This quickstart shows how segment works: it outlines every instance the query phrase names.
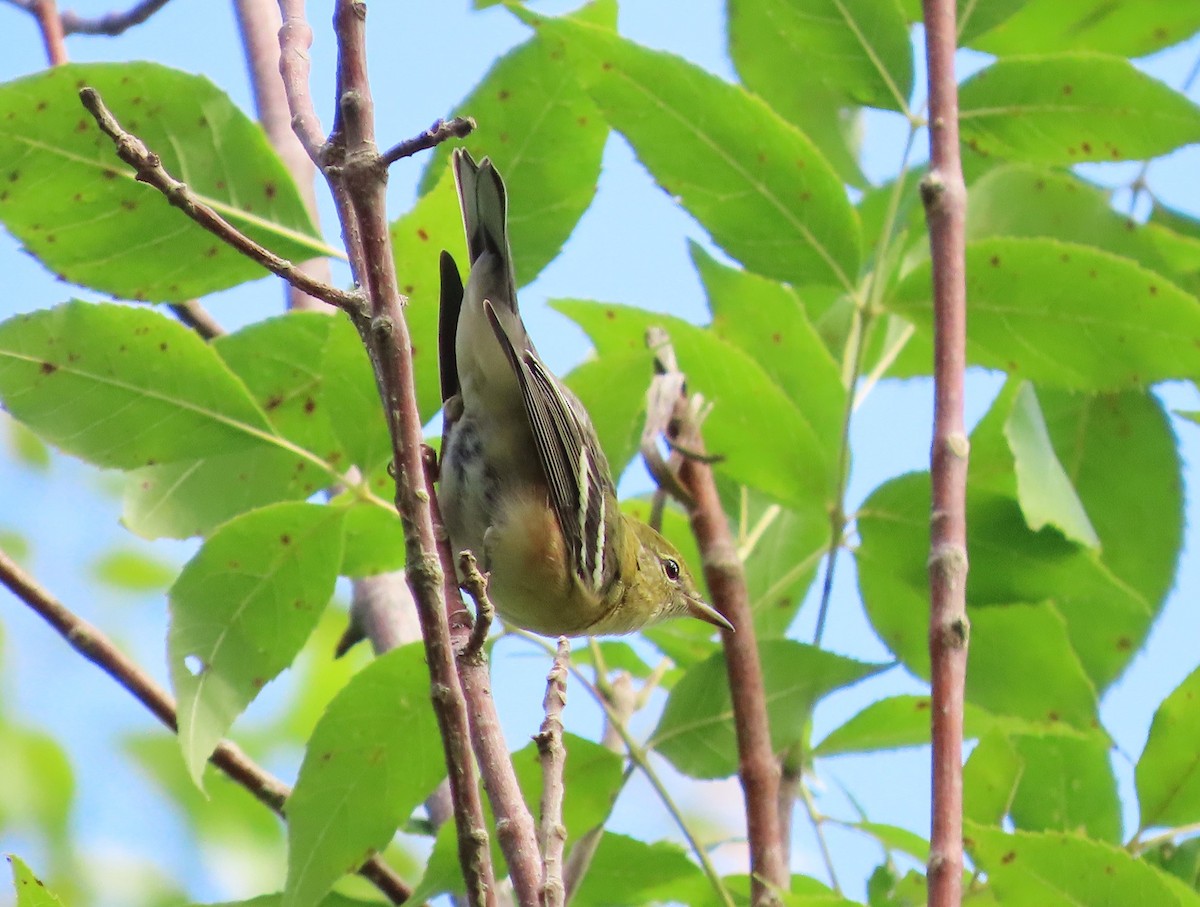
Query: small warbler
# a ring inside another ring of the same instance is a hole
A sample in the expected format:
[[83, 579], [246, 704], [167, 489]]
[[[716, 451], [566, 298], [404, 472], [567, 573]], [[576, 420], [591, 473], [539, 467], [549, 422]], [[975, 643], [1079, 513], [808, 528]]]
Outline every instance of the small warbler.
[[705, 601], [675, 548], [650, 526], [620, 511], [610, 470], [586, 411], [576, 397], [549, 371], [536, 352], [519, 315], [507, 231], [507, 196], [503, 181], [487, 157], [478, 164], [461, 148], [452, 154], [471, 266], [465, 290], [452, 256], [442, 252], [439, 348], [445, 427], [439, 499], [453, 550], [472, 550], [488, 575], [489, 596], [503, 620], [540, 634], [569, 636], [631, 632], [665, 618], [690, 615], [729, 629], [730, 623]]

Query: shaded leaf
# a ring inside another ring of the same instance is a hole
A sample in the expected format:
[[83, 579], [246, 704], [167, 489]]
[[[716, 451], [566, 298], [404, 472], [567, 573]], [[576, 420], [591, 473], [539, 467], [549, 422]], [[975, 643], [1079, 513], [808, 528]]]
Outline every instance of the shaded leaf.
[[253, 511], [231, 521], [214, 533], [185, 567], [170, 592], [171, 623], [167, 642], [172, 684], [178, 698], [178, 731], [185, 761], [198, 784], [207, 757], [236, 717], [269, 681], [290, 664], [313, 629], [332, 593], [342, 558], [342, 509], [301, 503], [284, 503]]
[[[717, 778], [732, 775], [737, 769], [737, 750], [724, 654], [719, 653], [690, 668], [674, 687], [649, 743], [681, 772], [695, 778]], [[805, 736], [813, 705], [823, 696], [836, 689], [854, 683], [880, 670], [883, 666], [860, 662], [789, 640], [765, 641], [760, 648], [773, 750], [779, 753]]]
[[165, 562], [148, 553], [126, 548], [119, 548], [108, 552], [93, 563], [92, 574], [99, 581], [116, 589], [132, 592], [154, 592], [167, 589], [179, 571], [174, 565]]
[[320, 240], [293, 180], [258, 125], [245, 116], [222, 91], [205, 78], [147, 62], [70, 64], [61, 66], [0, 86], [0, 117], [6, 124], [0, 139], [0, 167], [8, 176], [0, 200], [0, 219], [35, 257], [68, 281], [126, 298], [155, 301], [182, 301], [267, 275], [268, 271], [212, 236], [170, 205], [158, 191], [136, 181], [133, 171], [118, 159], [112, 141], [100, 132], [80, 103], [77, 90], [86, 84], [96, 88], [125, 128], [138, 135], [160, 157], [165, 168], [238, 229], [285, 258], [299, 260], [336, 253]]
[[1121, 812], [1116, 783], [1109, 757], [1109, 746], [1107, 741], [1057, 735], [1021, 735], [1012, 740], [1020, 765], [1019, 778], [1009, 812], [1017, 828], [1034, 831], [1054, 830], [1085, 833], [1091, 840], [1119, 843], [1121, 835]]
[[677, 844], [666, 841], [648, 843], [610, 832], [604, 832], [587, 873], [572, 899], [572, 903], [581, 907], [638, 907], [655, 902], [676, 900], [685, 886], [690, 890], [707, 884], [700, 870]]

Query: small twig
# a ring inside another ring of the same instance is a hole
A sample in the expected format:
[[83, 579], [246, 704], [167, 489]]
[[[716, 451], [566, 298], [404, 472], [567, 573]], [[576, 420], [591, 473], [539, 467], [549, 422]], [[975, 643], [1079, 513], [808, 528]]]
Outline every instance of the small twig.
[[52, 67], [68, 63], [63, 22], [57, 8], [56, 0], [35, 0], [28, 9], [37, 21], [44, 45], [48, 61]]
[[225, 330], [197, 300], [190, 300], [182, 303], [170, 304], [170, 308], [182, 324], [190, 328], [198, 335], [205, 340], [211, 340], [225, 334]]
[[956, 9], [954, 0], [923, 0], [929, 94], [930, 170], [920, 186], [929, 230], [932, 267], [934, 330], [934, 419], [931, 458], [931, 545], [929, 561], [930, 605], [929, 636], [931, 686], [932, 796], [932, 824], [927, 878], [929, 907], [958, 907], [962, 899], [963, 853], [962, 841], [963, 815], [962, 738], [969, 627], [966, 610], [967, 550], [966, 497], [969, 446], [964, 417], [964, 387], [966, 332], [965, 228], [967, 197], [960, 156], [957, 87], [954, 66], [956, 47]]
[[469, 551], [462, 551], [459, 556], [459, 568], [463, 577], [460, 587], [470, 595], [476, 606], [476, 612], [474, 622], [468, 642], [459, 653], [460, 658], [469, 661], [477, 661], [482, 654], [494, 617], [495, 611], [487, 592], [487, 579], [479, 570], [475, 556]]
[[424, 150], [430, 149], [452, 138], [465, 138], [477, 127], [474, 118], [457, 116], [449, 120], [438, 120], [427, 130], [417, 136], [398, 143], [380, 156], [387, 167], [399, 160], [414, 155]]
[[564, 637], [560, 637], [552, 667], [547, 677], [547, 687], [543, 705], [545, 716], [539, 733], [535, 737], [543, 772], [543, 789], [541, 801], [541, 822], [539, 845], [542, 853], [543, 871], [541, 891], [543, 907], [562, 907], [565, 903], [565, 888], [563, 876], [563, 858], [568, 830], [563, 823], [564, 779], [566, 752], [563, 740], [562, 714], [566, 701], [566, 686], [570, 653], [569, 641]]
[[[72, 11], [68, 11], [60, 14], [62, 32], [66, 34], [81, 34], [115, 36], [120, 34], [132, 27], [144, 22], [165, 5], [170, 0], [144, 0], [123, 13], [109, 13], [96, 17], [85, 17]], [[50, 5], [43, 0], [5, 0], [11, 5], [36, 15], [39, 7]]]
[[301, 290], [347, 312], [353, 317], [361, 317], [366, 308], [362, 294], [344, 291], [311, 278], [291, 263], [250, 239], [211, 208], [199, 201], [186, 184], [174, 178], [163, 168], [160, 158], [137, 137], [123, 129], [94, 88], [84, 87], [78, 92], [83, 105], [92, 115], [100, 129], [113, 140], [118, 156], [135, 170], [137, 178], [161, 192], [169, 202], [202, 227], [236, 250]]
[[[280, 50], [280, 71], [291, 114], [292, 128], [309, 157], [318, 167], [322, 166], [322, 150], [325, 144], [325, 136], [313, 103], [309, 88], [310, 60], [309, 50], [312, 44], [313, 32], [306, 19], [304, 0], [279, 0], [282, 22], [279, 34]], [[347, 249], [352, 262], [356, 260], [355, 251], [352, 247]]]
[[[73, 613], [0, 549], [0, 582], [48, 623], [78, 652], [109, 675], [173, 732], [177, 732], [177, 712], [174, 698], [119, 649], [96, 627]], [[221, 741], [208, 761], [283, 819], [283, 805], [292, 791], [289, 787], [259, 766], [231, 741]], [[412, 894], [411, 889], [378, 857], [372, 856], [358, 871], [395, 903], [400, 904]]]
[[654, 375], [646, 392], [646, 416], [639, 447], [646, 465], [657, 486], [651, 521], [651, 525], [661, 525], [661, 514], [665, 493], [670, 493], [684, 508], [690, 508], [694, 503], [690, 494], [681, 484], [677, 472], [664, 458], [659, 447], [659, 439], [668, 437], [674, 419], [678, 400], [686, 394], [686, 379], [678, 369], [676, 359], [665, 330], [652, 326], [647, 332], [647, 344], [656, 354]]

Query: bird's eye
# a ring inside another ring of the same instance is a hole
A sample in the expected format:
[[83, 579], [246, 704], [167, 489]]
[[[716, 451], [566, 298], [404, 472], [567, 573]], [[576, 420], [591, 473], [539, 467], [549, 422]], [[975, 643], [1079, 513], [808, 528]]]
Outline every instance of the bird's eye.
[[670, 558], [663, 559], [663, 568], [669, 580], [676, 581], [680, 578], [681, 570], [678, 562]]

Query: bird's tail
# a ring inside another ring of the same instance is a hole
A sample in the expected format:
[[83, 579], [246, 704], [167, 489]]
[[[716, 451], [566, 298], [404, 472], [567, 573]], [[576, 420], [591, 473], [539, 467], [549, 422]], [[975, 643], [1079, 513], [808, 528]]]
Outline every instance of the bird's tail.
[[485, 157], [477, 164], [465, 149], [457, 148], [452, 157], [471, 266], [486, 252], [492, 252], [507, 263], [511, 258], [507, 236], [507, 195], [504, 183], [489, 158]]

